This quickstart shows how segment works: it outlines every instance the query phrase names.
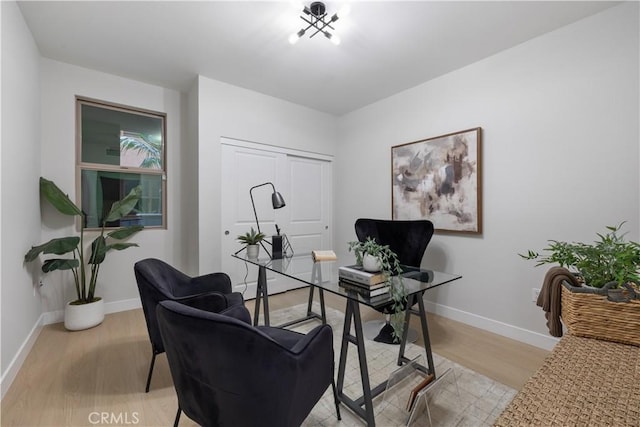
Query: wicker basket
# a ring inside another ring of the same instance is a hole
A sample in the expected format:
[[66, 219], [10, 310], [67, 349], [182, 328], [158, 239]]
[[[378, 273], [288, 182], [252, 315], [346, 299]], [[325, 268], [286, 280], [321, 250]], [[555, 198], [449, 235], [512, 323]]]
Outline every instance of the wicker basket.
[[640, 300], [636, 299], [625, 302], [613, 302], [608, 300], [607, 296], [589, 293], [573, 292], [565, 281], [562, 287], [561, 310], [562, 320], [571, 335], [593, 338], [640, 346]]

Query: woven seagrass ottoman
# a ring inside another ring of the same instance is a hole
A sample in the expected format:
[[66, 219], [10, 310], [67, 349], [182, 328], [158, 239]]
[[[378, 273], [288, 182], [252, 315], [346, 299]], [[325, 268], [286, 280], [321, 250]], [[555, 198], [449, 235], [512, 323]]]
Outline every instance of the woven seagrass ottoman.
[[640, 427], [640, 347], [596, 339], [565, 335], [545, 360], [542, 367], [530, 378], [495, 422], [495, 426], [627, 426]]

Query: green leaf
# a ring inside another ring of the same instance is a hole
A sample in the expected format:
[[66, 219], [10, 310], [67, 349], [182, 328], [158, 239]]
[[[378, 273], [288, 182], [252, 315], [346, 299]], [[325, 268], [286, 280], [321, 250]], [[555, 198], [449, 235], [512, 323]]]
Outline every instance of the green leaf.
[[252, 226], [250, 230], [243, 235], [236, 236], [238, 241], [247, 245], [251, 245], [259, 243], [266, 237], [264, 233], [257, 232]]
[[129, 214], [133, 209], [138, 202], [141, 197], [141, 186], [136, 186], [138, 187], [133, 188], [127, 196], [121, 200], [114, 203], [111, 207], [110, 211], [105, 220], [105, 222], [110, 222], [118, 220]]
[[104, 260], [106, 255], [107, 249], [106, 239], [101, 235], [94, 240], [91, 245], [91, 255], [88, 261], [89, 264], [101, 264]]
[[77, 248], [80, 240], [76, 235], [71, 237], [61, 238], [57, 238], [50, 240], [50, 241], [40, 245], [32, 247], [26, 255], [25, 253], [24, 262], [30, 262], [36, 259], [40, 253], [61, 255], [72, 251]]
[[135, 234], [144, 229], [145, 226], [137, 225], [135, 226], [124, 227], [110, 232], [107, 235], [107, 236], [117, 240], [125, 239]]
[[68, 270], [73, 269], [79, 267], [79, 261], [76, 259], [50, 259], [45, 261], [42, 267], [42, 272], [46, 273], [57, 270]]
[[40, 194], [56, 209], [63, 214], [72, 216], [77, 215], [82, 216], [82, 212], [69, 198], [54, 182], [41, 177], [40, 180]]
[[140, 246], [136, 243], [115, 243], [108, 246], [104, 238], [98, 237], [92, 244], [92, 254], [88, 262], [90, 264], [101, 264], [105, 260], [107, 252], [111, 250], [116, 250], [120, 251], [126, 249], [130, 247], [136, 247]]
[[536, 267], [548, 263], [555, 263], [580, 273], [586, 284], [599, 288], [610, 282], [615, 281], [620, 285], [626, 282], [638, 280], [638, 272], [640, 268], [640, 244], [632, 241], [628, 242], [624, 239], [625, 233], [620, 233], [625, 221], [616, 226], [606, 226], [608, 233], [596, 233], [598, 239], [591, 244], [579, 243], [572, 243], [550, 240], [548, 247], [544, 249], [550, 255], [531, 257], [534, 251], [529, 251], [529, 255], [522, 258], [538, 260]]
[[136, 247], [140, 246], [136, 243], [115, 243], [107, 246], [107, 251], [114, 249], [112, 250], [118, 250], [118, 251], [126, 249], [130, 247]]

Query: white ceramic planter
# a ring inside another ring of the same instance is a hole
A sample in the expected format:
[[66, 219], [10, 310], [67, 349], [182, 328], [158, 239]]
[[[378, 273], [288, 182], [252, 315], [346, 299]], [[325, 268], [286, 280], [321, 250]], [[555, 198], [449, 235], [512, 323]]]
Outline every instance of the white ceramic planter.
[[68, 302], [65, 308], [64, 319], [64, 325], [67, 330], [74, 331], [89, 329], [102, 323], [104, 319], [104, 302], [102, 298], [97, 301], [86, 304], [74, 305]]
[[370, 272], [377, 272], [381, 270], [381, 264], [379, 258], [373, 256], [368, 254], [364, 254], [362, 261], [364, 270]]
[[259, 255], [259, 250], [260, 246], [257, 244], [253, 245], [247, 245], [247, 258], [252, 259], [257, 259]]

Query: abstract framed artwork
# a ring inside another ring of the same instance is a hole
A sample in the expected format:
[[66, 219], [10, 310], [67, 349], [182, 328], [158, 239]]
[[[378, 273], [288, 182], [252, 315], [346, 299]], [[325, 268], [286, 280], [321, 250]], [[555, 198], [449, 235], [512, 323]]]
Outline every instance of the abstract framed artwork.
[[478, 234], [482, 233], [481, 162], [481, 128], [479, 127], [391, 147], [392, 175], [392, 219], [397, 220], [426, 219], [432, 221], [436, 230], [446, 232]]

